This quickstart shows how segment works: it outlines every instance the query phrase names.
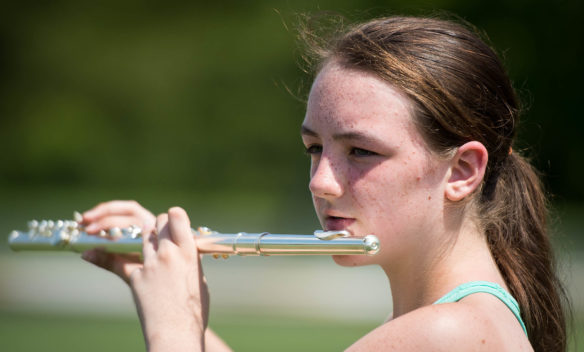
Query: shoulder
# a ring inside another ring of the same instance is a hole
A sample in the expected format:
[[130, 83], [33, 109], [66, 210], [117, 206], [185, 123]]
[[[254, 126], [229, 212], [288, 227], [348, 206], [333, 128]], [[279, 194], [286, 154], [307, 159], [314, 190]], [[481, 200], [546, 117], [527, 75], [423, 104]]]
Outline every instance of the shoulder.
[[497, 325], [497, 320], [482, 307], [478, 307], [476, 304], [459, 302], [455, 303], [425, 306], [386, 323], [377, 328], [362, 338], [347, 350], [352, 351], [371, 351], [375, 350], [398, 351], [418, 351], [422, 350], [443, 351], [492, 351], [517, 350], [517, 346], [525, 346], [525, 344], [506, 343], [507, 337]]
[[471, 345], [480, 344], [480, 338], [475, 332], [480, 333], [480, 328], [475, 319], [471, 318], [469, 313], [459, 308], [457, 304], [443, 304], [423, 307], [385, 323], [368, 334], [351, 346], [347, 351], [369, 351], [376, 350], [399, 351], [418, 351], [422, 350], [443, 351], [457, 351], [456, 346], [460, 346], [467, 351]]

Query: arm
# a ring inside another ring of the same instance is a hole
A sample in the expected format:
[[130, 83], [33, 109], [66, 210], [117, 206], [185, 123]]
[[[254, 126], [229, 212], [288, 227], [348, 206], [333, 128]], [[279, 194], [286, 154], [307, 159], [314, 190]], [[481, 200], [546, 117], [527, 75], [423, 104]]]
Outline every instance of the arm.
[[205, 350], [211, 352], [231, 352], [232, 350], [224, 341], [209, 328], [207, 328], [204, 335], [205, 341]]

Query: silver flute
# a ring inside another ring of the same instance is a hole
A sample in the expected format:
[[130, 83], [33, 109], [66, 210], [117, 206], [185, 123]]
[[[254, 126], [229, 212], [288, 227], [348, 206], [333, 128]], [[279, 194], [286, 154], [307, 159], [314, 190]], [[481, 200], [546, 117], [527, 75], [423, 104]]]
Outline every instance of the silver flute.
[[[373, 235], [367, 235], [363, 237], [352, 236], [348, 231], [315, 231], [313, 235], [297, 234], [247, 233], [226, 234], [213, 231], [204, 226], [192, 231], [196, 239], [196, 244], [200, 253], [226, 257], [230, 255], [251, 256], [296, 255], [374, 255], [380, 250], [379, 239]], [[95, 234], [89, 234], [84, 231], [84, 227], [78, 222], [73, 220], [45, 220], [39, 221], [33, 220], [28, 223], [28, 231], [13, 231], [9, 236], [9, 247], [15, 251], [65, 251], [82, 252], [90, 249], [101, 248], [108, 252], [117, 253], [140, 253], [142, 249], [142, 230], [134, 225], [127, 228], [114, 228]]]

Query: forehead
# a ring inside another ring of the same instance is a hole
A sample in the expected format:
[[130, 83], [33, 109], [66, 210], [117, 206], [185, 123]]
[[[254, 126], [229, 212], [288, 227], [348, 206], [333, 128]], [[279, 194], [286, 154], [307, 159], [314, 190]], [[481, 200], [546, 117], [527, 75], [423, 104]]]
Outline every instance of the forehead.
[[411, 114], [412, 109], [408, 97], [396, 88], [371, 73], [365, 71], [345, 68], [334, 62], [326, 65], [317, 76], [312, 86], [308, 101], [305, 123], [310, 125], [315, 124], [326, 123], [330, 127], [341, 124], [349, 127], [380, 128], [384, 125], [405, 124], [412, 125]]

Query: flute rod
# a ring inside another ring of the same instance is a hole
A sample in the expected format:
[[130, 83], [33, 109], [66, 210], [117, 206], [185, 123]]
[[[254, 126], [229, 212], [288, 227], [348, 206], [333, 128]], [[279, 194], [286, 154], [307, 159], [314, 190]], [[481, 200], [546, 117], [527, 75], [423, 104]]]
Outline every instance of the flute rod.
[[[379, 250], [379, 241], [373, 234], [362, 237], [351, 236], [347, 231], [315, 231], [315, 235], [295, 234], [245, 233], [225, 234], [213, 231], [206, 228], [201, 228], [193, 231], [198, 249], [203, 254], [254, 256], [289, 255], [375, 255]], [[142, 249], [141, 229], [137, 227], [131, 227], [123, 229], [114, 228], [100, 235], [90, 235], [83, 231], [83, 227], [72, 221], [43, 221], [39, 223], [34, 221], [29, 224], [29, 231], [25, 232], [14, 231], [10, 234], [9, 241], [10, 248], [15, 251], [67, 251], [82, 252], [89, 249], [100, 248], [113, 253], [139, 253]]]

